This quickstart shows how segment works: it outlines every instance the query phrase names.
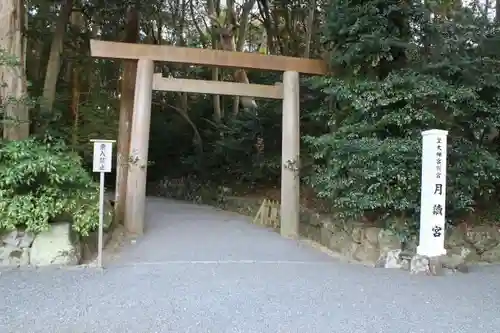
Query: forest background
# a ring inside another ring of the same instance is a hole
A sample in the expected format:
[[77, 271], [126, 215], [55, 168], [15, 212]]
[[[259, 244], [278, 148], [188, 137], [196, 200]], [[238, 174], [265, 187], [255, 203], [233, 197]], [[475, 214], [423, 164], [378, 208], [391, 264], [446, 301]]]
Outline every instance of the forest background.
[[[434, 128], [449, 130], [447, 212], [448, 223], [499, 219], [500, 163], [499, 135], [500, 121], [500, 4], [451, 0], [430, 1], [344, 0], [246, 0], [242, 2], [213, 0], [146, 0], [142, 1], [40, 0], [3, 0], [0, 6], [0, 89], [3, 139], [0, 145], [0, 229], [23, 225], [35, 231], [46, 229], [50, 221], [64, 212], [72, 212], [75, 229], [84, 235], [97, 226], [97, 188], [91, 172], [92, 152], [91, 138], [117, 139], [119, 126], [132, 111], [135, 63], [90, 58], [89, 39], [242, 51], [301, 57], [322, 58], [329, 63], [331, 75], [301, 78], [301, 129], [302, 139], [300, 173], [304, 189], [301, 203], [316, 210], [336, 214], [339, 219], [375, 221], [395, 230], [402, 238], [417, 232], [420, 200], [421, 131]], [[281, 164], [281, 103], [277, 101], [181, 93], [153, 92], [148, 177], [151, 192], [189, 200], [209, 201], [231, 189], [231, 195], [264, 196], [278, 199]], [[282, 80], [279, 73], [235, 70], [160, 63], [155, 70], [171, 77], [273, 84]], [[220, 35], [230, 32], [235, 44], [225, 46]], [[107, 177], [113, 190], [115, 174]]]

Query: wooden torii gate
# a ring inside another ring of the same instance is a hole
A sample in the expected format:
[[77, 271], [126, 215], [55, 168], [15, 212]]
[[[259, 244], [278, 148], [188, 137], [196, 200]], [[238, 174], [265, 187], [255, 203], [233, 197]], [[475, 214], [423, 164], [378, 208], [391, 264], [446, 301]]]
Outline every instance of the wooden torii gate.
[[[300, 190], [299, 165], [300, 133], [299, 88], [299, 73], [322, 75], [327, 73], [326, 63], [322, 60], [226, 51], [157, 45], [137, 44], [90, 40], [91, 57], [138, 60], [135, 88], [134, 107], [131, 126], [129, 166], [128, 171], [124, 224], [127, 232], [137, 235], [144, 233], [147, 167], [151, 113], [152, 91], [157, 90], [241, 96], [279, 99], [283, 100], [282, 154], [280, 232], [282, 236], [296, 238], [299, 232]], [[166, 78], [162, 78], [160, 74], [154, 74], [154, 61], [223, 67], [267, 70], [284, 72], [282, 85], [260, 85], [229, 82]]]

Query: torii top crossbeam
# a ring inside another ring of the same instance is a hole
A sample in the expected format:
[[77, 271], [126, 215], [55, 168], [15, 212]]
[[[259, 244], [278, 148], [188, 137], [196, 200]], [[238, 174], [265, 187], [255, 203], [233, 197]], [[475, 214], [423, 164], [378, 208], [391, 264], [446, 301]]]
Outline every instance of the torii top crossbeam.
[[140, 44], [92, 40], [90, 41], [91, 57], [123, 59], [145, 59], [159, 61], [197, 65], [239, 68], [248, 69], [257, 69], [273, 71], [292, 71], [300, 73], [318, 75], [323, 75], [327, 73], [327, 66], [325, 61], [321, 60], [281, 56], [265, 55], [254, 53], [236, 52], [196, 48], [180, 47], [162, 45]]

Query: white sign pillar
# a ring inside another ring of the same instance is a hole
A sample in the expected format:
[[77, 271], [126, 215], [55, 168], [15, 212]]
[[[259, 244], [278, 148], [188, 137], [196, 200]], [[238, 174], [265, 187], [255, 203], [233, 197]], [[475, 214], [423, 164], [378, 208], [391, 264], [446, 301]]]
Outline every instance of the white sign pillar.
[[447, 151], [447, 137], [448, 131], [435, 129], [422, 132], [422, 160], [421, 193], [420, 229], [419, 244], [417, 248], [417, 254], [432, 257], [440, 256], [446, 254], [446, 250], [444, 246], [445, 225], [446, 217], [445, 213], [446, 197], [446, 173]]
[[105, 173], [112, 172], [112, 151], [114, 140], [103, 140], [98, 139], [90, 141], [94, 144], [93, 150], [93, 172], [100, 172], [100, 185], [99, 208], [99, 218], [98, 239], [98, 243], [97, 266], [102, 267], [103, 238], [104, 205]]

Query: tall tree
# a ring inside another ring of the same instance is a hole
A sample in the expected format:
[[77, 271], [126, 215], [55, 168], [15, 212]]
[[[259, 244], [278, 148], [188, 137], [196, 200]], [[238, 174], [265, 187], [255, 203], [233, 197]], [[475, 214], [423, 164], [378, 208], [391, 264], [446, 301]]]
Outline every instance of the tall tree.
[[54, 103], [56, 96], [56, 88], [61, 66], [61, 55], [63, 51], [63, 43], [66, 30], [72, 12], [73, 0], [64, 0], [61, 6], [58, 19], [55, 25], [48, 63], [47, 65], [44, 85], [43, 90], [43, 104], [45, 109], [49, 111], [53, 110]]
[[74, 10], [71, 15], [71, 24], [73, 41], [71, 42], [73, 50], [72, 55], [72, 60], [67, 62], [68, 67], [67, 70], [68, 82], [71, 82], [71, 109], [73, 117], [72, 142], [73, 147], [77, 147], [79, 140], [80, 111], [81, 97], [81, 80], [82, 68], [81, 63], [79, 60], [79, 55], [84, 51], [84, 42], [82, 36], [87, 29], [85, 19], [80, 10]]
[[[122, 70], [120, 92], [120, 104], [119, 127], [117, 147], [117, 167], [115, 197], [115, 218], [118, 223], [122, 223], [124, 218], [125, 206], [125, 197], [126, 193], [129, 157], [130, 135], [134, 103], [134, 96], [137, 66], [137, 61], [125, 60], [122, 63]], [[127, 9], [123, 41], [125, 42], [134, 43], [138, 42], [139, 36], [139, 14], [137, 5], [130, 5]]]
[[29, 135], [29, 110], [25, 100], [27, 90], [26, 71], [26, 40], [24, 36], [24, 32], [27, 22], [27, 13], [23, 0], [4, 0], [0, 2], [0, 34], [0, 96], [1, 104], [4, 114], [3, 138], [10, 140], [18, 140], [27, 138]]
[[[214, 33], [218, 36], [220, 45], [223, 50], [235, 52], [236, 51], [241, 51], [244, 44], [248, 22], [248, 17], [255, 3], [255, 0], [248, 0], [243, 4], [243, 8], [241, 16], [237, 17], [234, 7], [234, 0], [228, 0], [225, 15], [213, 16], [214, 15], [209, 16], [213, 23]], [[253, 109], [257, 107], [254, 97], [240, 97], [235, 99], [235, 109], [237, 112], [237, 107], [240, 102], [245, 109]], [[246, 72], [244, 69], [236, 69], [233, 76], [236, 82], [245, 83], [250, 83]], [[239, 32], [238, 46], [236, 40], [236, 36]], [[237, 49], [239, 45], [240, 50]]]

